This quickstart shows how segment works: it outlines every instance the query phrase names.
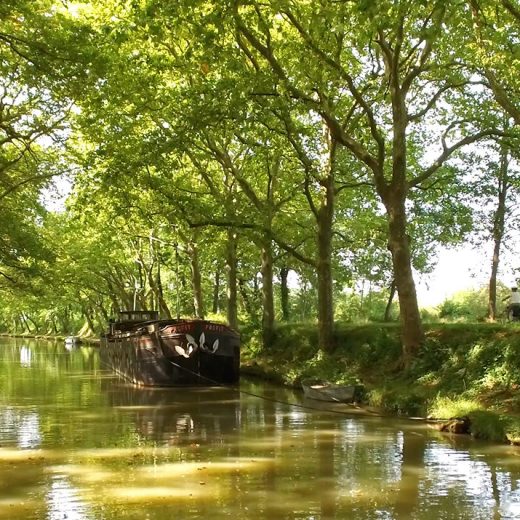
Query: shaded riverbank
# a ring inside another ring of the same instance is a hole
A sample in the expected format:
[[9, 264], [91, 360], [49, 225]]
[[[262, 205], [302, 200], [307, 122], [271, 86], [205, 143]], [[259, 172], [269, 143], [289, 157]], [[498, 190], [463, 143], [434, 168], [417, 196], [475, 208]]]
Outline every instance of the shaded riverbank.
[[517, 416], [520, 409], [520, 328], [515, 324], [432, 324], [426, 326], [426, 342], [409, 367], [403, 370], [399, 365], [401, 351], [398, 325], [392, 324], [349, 325], [340, 323], [335, 330], [336, 349], [329, 354], [318, 350], [315, 326], [295, 324], [279, 327], [269, 348], [257, 348], [253, 340], [247, 341], [243, 353], [243, 373], [260, 377], [293, 387], [299, 387], [303, 378], [316, 377], [339, 383], [362, 384], [366, 391], [365, 405], [389, 414], [447, 419], [459, 418], [469, 425], [469, 431], [474, 437], [517, 444], [520, 440], [520, 421]]

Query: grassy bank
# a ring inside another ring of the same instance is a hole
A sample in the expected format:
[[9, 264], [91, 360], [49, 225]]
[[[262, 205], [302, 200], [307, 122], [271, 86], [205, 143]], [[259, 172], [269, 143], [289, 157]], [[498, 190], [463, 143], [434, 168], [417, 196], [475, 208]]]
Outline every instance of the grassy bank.
[[400, 354], [399, 327], [394, 324], [346, 325], [338, 324], [335, 333], [337, 347], [333, 353], [325, 354], [317, 349], [316, 327], [312, 325], [292, 324], [278, 327], [272, 346], [261, 350], [253, 339], [246, 341], [243, 358], [244, 372], [259, 375], [287, 385], [298, 385], [304, 377], [317, 377], [340, 383], [362, 383], [366, 390], [366, 403], [392, 413], [444, 419], [467, 416], [470, 420], [470, 431], [473, 436], [501, 442], [520, 443], [520, 328], [514, 324], [506, 325], [480, 323], [476, 324], [435, 324], [426, 326], [426, 343], [406, 371], [399, 367]]

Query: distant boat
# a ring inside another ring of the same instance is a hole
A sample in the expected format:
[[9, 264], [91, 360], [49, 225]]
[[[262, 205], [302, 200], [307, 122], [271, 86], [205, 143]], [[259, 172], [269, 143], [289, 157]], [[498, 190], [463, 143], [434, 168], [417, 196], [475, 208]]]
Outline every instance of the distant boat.
[[159, 319], [157, 311], [120, 311], [118, 319], [110, 322], [109, 330], [101, 337], [100, 354], [101, 362], [134, 384], [149, 386], [206, 386], [236, 383], [239, 379], [240, 347], [240, 336], [236, 331], [224, 324], [198, 319]]
[[363, 387], [362, 385], [345, 385], [330, 383], [330, 382], [318, 379], [307, 379], [302, 381], [302, 387], [304, 392], [304, 396], [310, 399], [332, 402], [337, 402], [350, 403], [359, 401], [362, 399]]

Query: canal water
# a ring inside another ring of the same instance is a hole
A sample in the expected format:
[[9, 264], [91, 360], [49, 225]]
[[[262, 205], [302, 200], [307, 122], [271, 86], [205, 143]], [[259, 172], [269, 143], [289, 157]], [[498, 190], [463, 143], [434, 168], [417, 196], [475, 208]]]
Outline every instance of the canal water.
[[243, 380], [239, 389], [211, 388], [187, 389], [139, 389], [126, 384], [100, 367], [97, 347], [76, 347], [70, 351], [61, 343], [0, 339], [0, 520], [48, 520], [285, 519], [520, 519], [520, 452], [517, 448], [483, 443], [467, 437], [442, 434], [424, 424], [408, 420], [359, 416], [345, 413], [341, 405], [329, 410], [304, 400], [300, 392], [277, 388], [260, 382]]

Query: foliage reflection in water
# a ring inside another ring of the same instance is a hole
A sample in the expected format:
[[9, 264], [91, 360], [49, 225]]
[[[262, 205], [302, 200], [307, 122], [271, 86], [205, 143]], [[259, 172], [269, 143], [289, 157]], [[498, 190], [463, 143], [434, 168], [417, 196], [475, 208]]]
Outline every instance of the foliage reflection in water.
[[481, 443], [465, 437], [448, 437], [413, 421], [340, 414], [338, 405], [334, 410], [307, 408], [301, 394], [255, 382], [242, 381], [242, 392], [230, 388], [148, 389], [131, 387], [100, 368], [96, 347], [79, 347], [68, 352], [61, 343], [37, 342], [17, 339], [0, 342], [0, 519], [77, 520], [245, 518], [284, 519], [357, 519], [520, 518], [520, 462], [518, 449]]

